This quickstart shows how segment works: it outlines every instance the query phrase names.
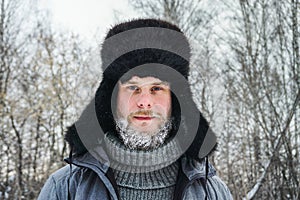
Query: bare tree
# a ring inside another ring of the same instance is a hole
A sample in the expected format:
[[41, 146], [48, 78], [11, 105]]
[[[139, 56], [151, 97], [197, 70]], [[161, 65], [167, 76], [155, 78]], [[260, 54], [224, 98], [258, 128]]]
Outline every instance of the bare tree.
[[[1, 167], [1, 171], [5, 172], [6, 176], [3, 177], [1, 184], [1, 193], [3, 194], [12, 189], [8, 187], [11, 182], [15, 180], [16, 188], [15, 198], [21, 198], [23, 189], [24, 188], [22, 176], [23, 172], [23, 161], [15, 163], [11, 160], [10, 153], [16, 153], [18, 160], [23, 160], [22, 153], [23, 149], [22, 144], [21, 134], [18, 126], [16, 125], [14, 117], [8, 114], [10, 109], [8, 97], [9, 89], [11, 82], [13, 70], [20, 67], [25, 53], [25, 43], [19, 40], [23, 36], [20, 34], [23, 20], [18, 14], [22, 9], [26, 9], [26, 3], [19, 1], [9, 1], [1, 0], [0, 3], [0, 76], [0, 106], [2, 123], [0, 125], [0, 133], [1, 141], [3, 141], [3, 145], [0, 145], [1, 150], [1, 163], [3, 163], [5, 167]], [[10, 176], [12, 169], [16, 172], [17, 176], [12, 180]], [[15, 140], [15, 142], [11, 147], [10, 141]], [[26, 16], [29, 11], [25, 11], [23, 16]], [[10, 126], [12, 131], [7, 130]], [[12, 148], [15, 144], [16, 149]], [[14, 164], [14, 167], [10, 166]]]
[[[234, 139], [239, 140], [241, 134], [248, 138], [246, 143], [242, 143], [241, 147], [228, 147], [244, 153], [242, 158], [233, 159], [232, 163], [242, 159], [245, 164], [230, 164], [230, 166], [237, 169], [244, 165], [243, 171], [235, 170], [242, 178], [239, 185], [243, 187], [243, 191], [233, 190], [235, 198], [240, 198], [248, 193], [247, 198], [272, 199], [279, 199], [294, 198], [298, 197], [299, 177], [299, 165], [296, 153], [298, 149], [297, 140], [298, 131], [295, 127], [299, 122], [299, 105], [294, 106], [299, 86], [299, 70], [295, 70], [297, 59], [294, 55], [300, 52], [295, 48], [298, 40], [293, 31], [298, 25], [295, 21], [296, 4], [289, 2], [267, 1], [240, 1], [236, 4], [227, 2], [223, 2], [230, 8], [234, 8], [235, 15], [231, 18], [233, 26], [226, 29], [227, 37], [220, 36], [220, 41], [225, 40], [229, 50], [235, 54], [224, 60], [228, 69], [223, 69], [227, 76], [227, 84], [228, 96], [231, 107], [234, 111], [233, 115], [243, 116], [242, 120], [229, 122], [227, 126], [227, 132], [234, 132]], [[282, 138], [282, 142], [278, 144], [278, 138]], [[235, 131], [231, 127], [239, 127]], [[289, 121], [291, 115], [294, 121]], [[250, 189], [255, 185], [254, 190]], [[233, 184], [237, 184], [236, 180]]]
[[5, 62], [2, 69], [5, 80], [2, 85], [2, 95], [0, 131], [1, 135], [0, 178], [0, 199], [35, 199], [49, 174], [64, 165], [63, 159], [67, 156], [67, 148], [64, 138], [65, 128], [73, 122], [80, 111], [85, 106], [88, 95], [92, 94], [95, 86], [98, 81], [95, 77], [95, 70], [90, 67], [92, 51], [89, 45], [83, 43], [78, 36], [69, 32], [61, 32], [52, 28], [51, 23], [45, 15], [37, 12], [30, 15], [30, 24], [17, 31], [12, 29], [11, 36], [19, 34], [18, 38], [13, 38], [15, 43], [10, 45], [9, 54], [2, 54], [2, 58]]

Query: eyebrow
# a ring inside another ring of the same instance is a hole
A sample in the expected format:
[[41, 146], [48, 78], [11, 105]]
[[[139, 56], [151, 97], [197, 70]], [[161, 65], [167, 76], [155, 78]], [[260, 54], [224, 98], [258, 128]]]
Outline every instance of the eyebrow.
[[[162, 82], [154, 82], [150, 84], [152, 85], [164, 85], [169, 86], [169, 83], [164, 81], [160, 81]], [[133, 81], [128, 81], [124, 83], [122, 84], [141, 84], [139, 82]]]

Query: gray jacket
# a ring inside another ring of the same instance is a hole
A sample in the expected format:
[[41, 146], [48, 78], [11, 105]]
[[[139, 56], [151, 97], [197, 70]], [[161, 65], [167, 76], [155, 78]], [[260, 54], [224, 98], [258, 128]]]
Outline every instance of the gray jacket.
[[[74, 157], [71, 161], [67, 159], [66, 160], [70, 165], [63, 167], [51, 175], [42, 189], [38, 198], [40, 200], [54, 199], [61, 200], [74, 199], [78, 200], [97, 199], [105, 200], [108, 199], [118, 200], [118, 194], [114, 180], [112, 177], [112, 172], [108, 165], [108, 160], [103, 160], [100, 162], [89, 153], [83, 155], [78, 157]], [[228, 188], [216, 174], [215, 170], [209, 163], [208, 168], [207, 180], [206, 177], [206, 161], [199, 162], [182, 157], [180, 161], [181, 164], [175, 191], [174, 194], [174, 199], [184, 199], [188, 200], [199, 199], [204, 199], [207, 195], [207, 199], [218, 200], [228, 200], [233, 199]]]

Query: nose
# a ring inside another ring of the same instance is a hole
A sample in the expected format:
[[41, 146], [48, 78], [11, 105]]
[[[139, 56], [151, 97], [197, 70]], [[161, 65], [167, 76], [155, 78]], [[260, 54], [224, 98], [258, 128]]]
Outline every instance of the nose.
[[136, 102], [138, 107], [142, 109], [150, 109], [152, 107], [153, 103], [152, 99], [151, 94], [143, 93], [141, 93], [137, 99], [137, 101]]

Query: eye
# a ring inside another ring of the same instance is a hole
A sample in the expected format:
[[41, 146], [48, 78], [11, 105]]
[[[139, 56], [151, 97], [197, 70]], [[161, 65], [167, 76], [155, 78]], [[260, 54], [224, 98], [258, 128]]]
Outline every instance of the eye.
[[151, 88], [151, 92], [152, 90], [153, 92], [163, 90], [163, 88], [158, 86], [155, 86]]
[[127, 86], [127, 90], [128, 89], [132, 91], [139, 91], [140, 89], [138, 86], [134, 85], [129, 85], [131, 86]]

